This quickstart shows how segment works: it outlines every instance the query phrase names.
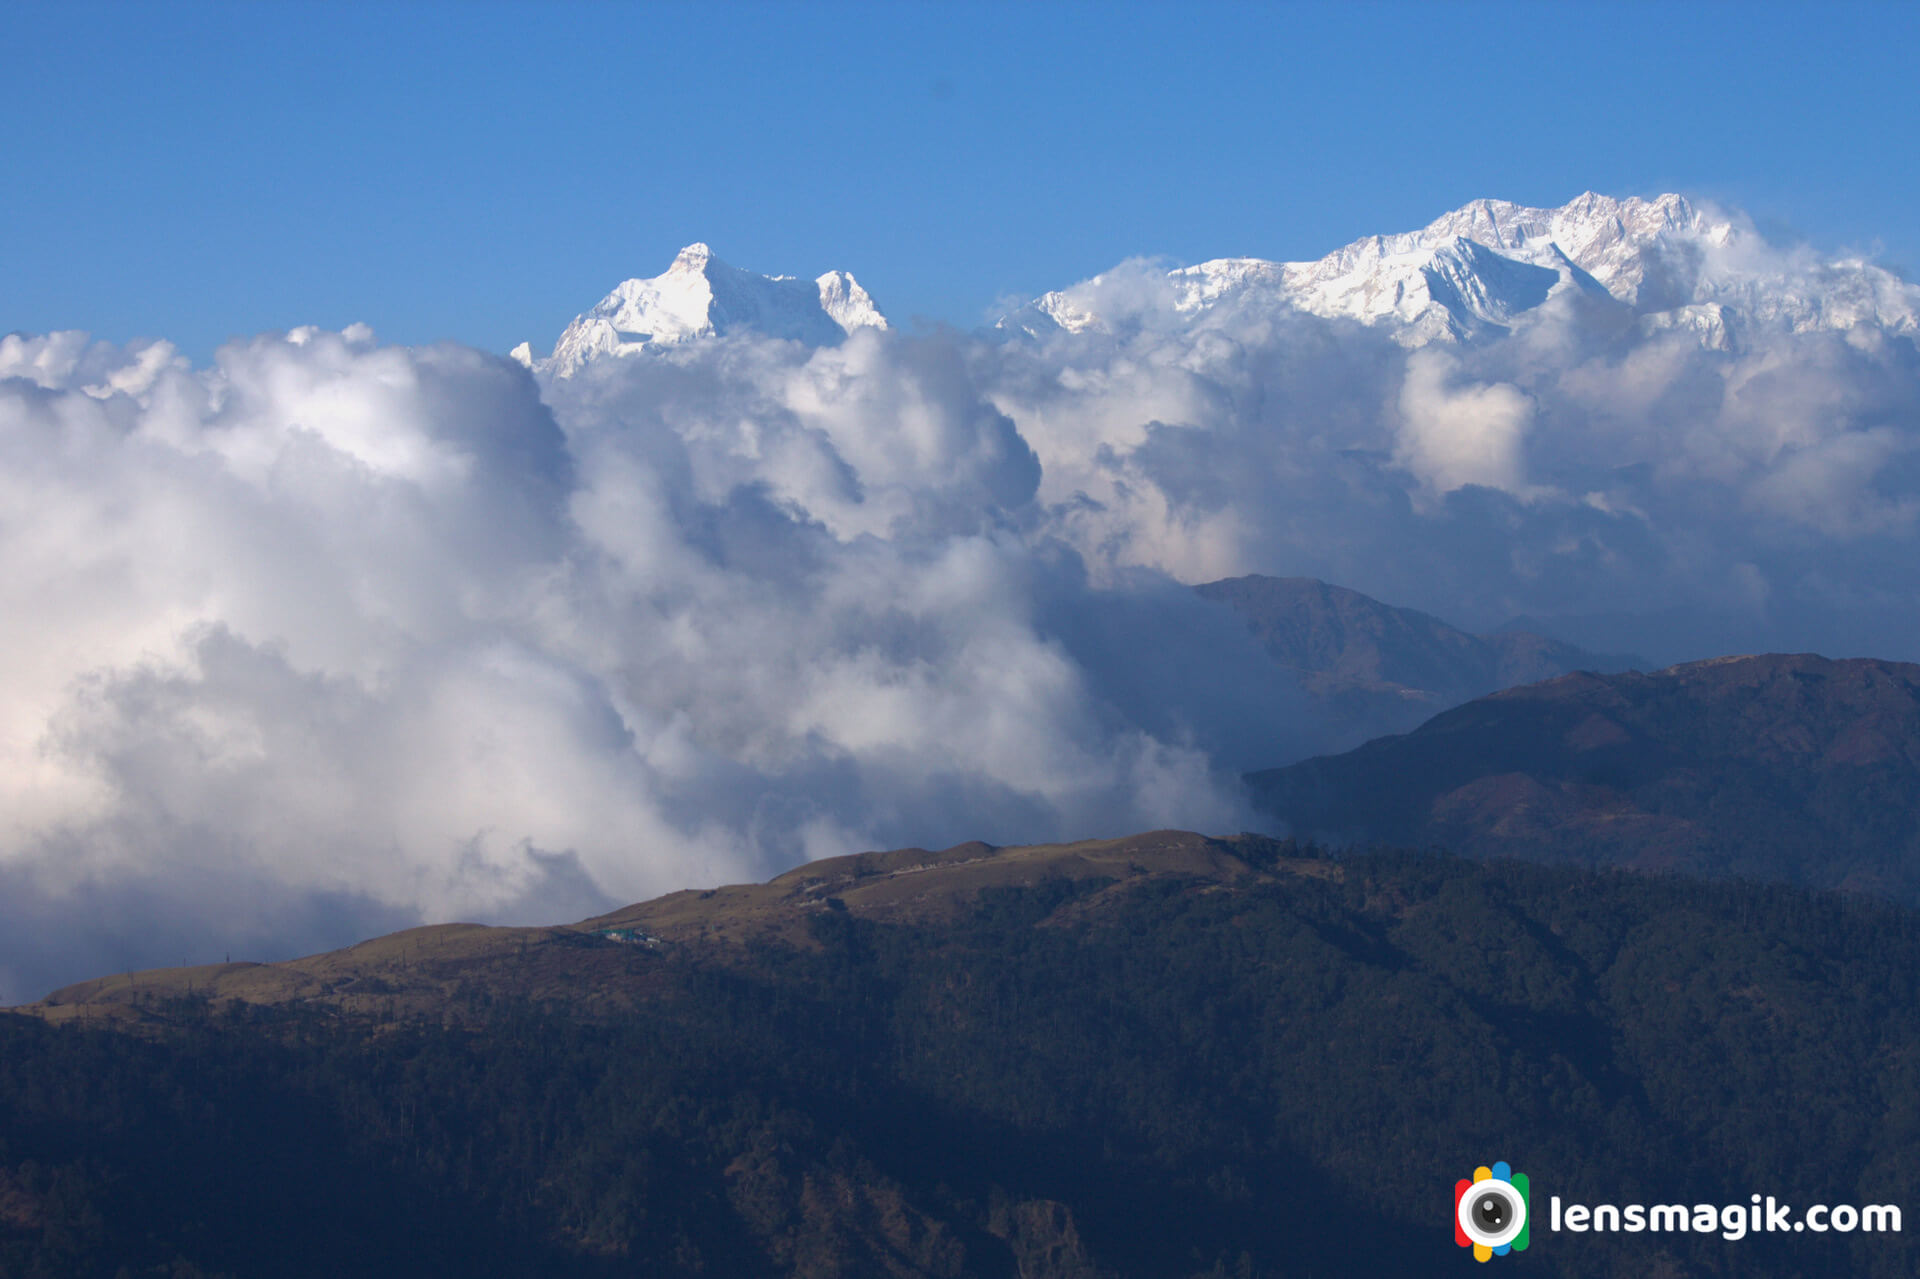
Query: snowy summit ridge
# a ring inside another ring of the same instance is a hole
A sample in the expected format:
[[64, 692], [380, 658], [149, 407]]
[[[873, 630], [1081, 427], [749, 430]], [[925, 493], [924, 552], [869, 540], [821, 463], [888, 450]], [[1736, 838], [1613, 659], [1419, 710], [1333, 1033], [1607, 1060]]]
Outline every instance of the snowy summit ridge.
[[[1167, 272], [1162, 304], [1176, 322], [1202, 326], [1212, 314], [1250, 306], [1299, 311], [1384, 329], [1405, 346], [1468, 341], [1513, 331], [1550, 299], [1570, 292], [1647, 330], [1691, 330], [1706, 346], [1730, 347], [1742, 329], [1844, 330], [1865, 322], [1908, 334], [1920, 327], [1920, 292], [1887, 270], [1857, 259], [1828, 261], [1768, 246], [1744, 221], [1701, 208], [1680, 195], [1619, 199], [1589, 192], [1558, 208], [1542, 209], [1487, 198], [1446, 214], [1416, 232], [1365, 237], [1314, 261], [1281, 263], [1249, 258], [1218, 259]], [[1108, 331], [1125, 322], [1128, 306], [1104, 306], [1106, 275], [1047, 294], [997, 321], [997, 329], [1039, 337], [1058, 332]]]
[[835, 344], [859, 327], [887, 328], [887, 321], [851, 274], [832, 270], [811, 282], [788, 276], [765, 276], [725, 264], [702, 242], [682, 249], [664, 274], [648, 279], [628, 279], [567, 326], [547, 359], [535, 359], [527, 342], [515, 348], [512, 356], [537, 372], [565, 378], [596, 359], [631, 355], [700, 338], [745, 331], [816, 345]]

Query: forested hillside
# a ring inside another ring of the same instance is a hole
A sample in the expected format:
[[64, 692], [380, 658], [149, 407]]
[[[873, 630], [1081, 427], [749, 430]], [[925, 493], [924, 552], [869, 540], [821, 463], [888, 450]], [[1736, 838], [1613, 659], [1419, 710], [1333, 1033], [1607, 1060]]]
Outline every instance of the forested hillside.
[[1499, 856], [1784, 881], [1879, 895], [1920, 905], [1920, 667], [1910, 663], [1776, 654], [1712, 659], [1651, 673], [1575, 674], [1487, 696], [1436, 716], [1415, 731], [1249, 777], [1256, 799], [1301, 835], [1419, 847], [1437, 845], [1475, 856]]
[[[67, 1023], [0, 1015], [0, 1273], [6, 1276], [669, 1275], [1123, 1276], [1429, 1274], [1474, 1265], [1451, 1241], [1449, 1190], [1478, 1163], [1504, 1158], [1533, 1177], [1535, 1200], [1742, 1202], [1755, 1190], [1797, 1201], [1919, 1203], [1920, 919], [1908, 911], [1804, 891], [1388, 853], [1328, 859], [1300, 847], [1246, 841], [1218, 848], [1222, 873], [1138, 871], [992, 887], [885, 921], [826, 896], [791, 930], [649, 945], [578, 936], [573, 953], [596, 956], [591, 987], [529, 1000], [477, 975], [434, 1009], [387, 1015], [307, 1001], [267, 1004], [156, 996], [139, 1018]], [[1598, 1236], [1536, 1231], [1523, 1266], [1538, 1275], [1909, 1275], [1918, 1260], [1903, 1236]]]

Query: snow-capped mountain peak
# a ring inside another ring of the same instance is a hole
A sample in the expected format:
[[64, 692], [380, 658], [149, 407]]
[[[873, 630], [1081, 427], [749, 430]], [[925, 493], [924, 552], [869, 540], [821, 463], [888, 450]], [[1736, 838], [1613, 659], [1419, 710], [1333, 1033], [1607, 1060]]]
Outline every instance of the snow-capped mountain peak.
[[816, 281], [821, 309], [847, 334], [860, 327], [887, 328], [888, 323], [870, 296], [848, 271], [833, 270], [821, 275]]
[[669, 269], [670, 273], [676, 270], [703, 273], [713, 258], [712, 249], [704, 242], [696, 241], [681, 249]]
[[765, 276], [726, 264], [702, 241], [683, 247], [663, 275], [625, 280], [591, 309], [572, 320], [547, 358], [537, 360], [526, 342], [515, 348], [512, 356], [542, 374], [566, 378], [596, 359], [626, 356], [698, 339], [745, 331], [816, 345], [833, 345], [860, 327], [887, 328], [886, 319], [850, 273], [832, 270], [812, 282], [789, 276]]
[[[1382, 329], [1405, 346], [1478, 340], [1524, 326], [1551, 297], [1573, 290], [1639, 324], [1642, 330], [1684, 329], [1711, 346], [1729, 346], [1743, 330], [1775, 328], [1796, 332], [1874, 322], [1892, 331], [1914, 332], [1920, 324], [1920, 291], [1883, 269], [1855, 259], [1827, 262], [1766, 245], [1742, 220], [1702, 207], [1677, 194], [1622, 199], [1586, 192], [1559, 208], [1536, 208], [1493, 199], [1476, 200], [1413, 232], [1363, 237], [1315, 261], [1285, 263], [1246, 258], [1217, 259], [1169, 272], [1170, 308], [1179, 323], [1205, 325], [1213, 314], [1248, 307], [1298, 311]], [[997, 328], [1039, 336], [1060, 331], [1112, 330], [1140, 319], [1106, 304], [1105, 276], [1046, 295], [998, 321]], [[1141, 295], [1135, 289], [1124, 295], [1133, 306]]]

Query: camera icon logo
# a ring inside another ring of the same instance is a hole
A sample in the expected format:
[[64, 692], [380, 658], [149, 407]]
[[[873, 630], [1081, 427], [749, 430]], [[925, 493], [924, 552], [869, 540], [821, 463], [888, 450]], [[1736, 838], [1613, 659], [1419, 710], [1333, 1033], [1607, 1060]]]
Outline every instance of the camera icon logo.
[[1484, 1263], [1494, 1256], [1527, 1249], [1530, 1241], [1529, 1210], [1530, 1181], [1526, 1174], [1514, 1173], [1506, 1161], [1476, 1168], [1473, 1177], [1455, 1182], [1455, 1241], [1459, 1247], [1473, 1247], [1475, 1259]]

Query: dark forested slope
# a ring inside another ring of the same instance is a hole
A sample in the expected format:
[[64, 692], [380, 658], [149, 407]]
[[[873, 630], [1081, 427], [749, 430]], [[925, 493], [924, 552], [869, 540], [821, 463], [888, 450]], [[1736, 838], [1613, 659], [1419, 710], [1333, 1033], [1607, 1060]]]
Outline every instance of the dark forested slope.
[[[1451, 1242], [1451, 1184], [1478, 1163], [1504, 1158], [1532, 1176], [1536, 1200], [1742, 1202], [1755, 1190], [1806, 1202], [1920, 1203], [1919, 920], [1909, 911], [1796, 890], [1391, 853], [1328, 859], [1290, 845], [1163, 835], [1050, 850], [965, 849], [838, 858], [762, 887], [667, 898], [592, 928], [479, 932], [439, 959], [401, 942], [268, 998], [169, 984], [75, 990], [34, 1017], [0, 1015], [0, 1275], [292, 1275], [1116, 1276], [1434, 1274], [1474, 1266]], [[1581, 1236], [1540, 1232], [1520, 1264], [1535, 1275], [1909, 1275], [1919, 1260], [1900, 1236]], [[392, 979], [392, 1004], [350, 1001], [351, 983]]]
[[1437, 716], [1414, 732], [1250, 777], [1256, 799], [1304, 835], [1452, 849], [1470, 855], [1497, 855], [1770, 879], [1855, 890], [1920, 903], [1920, 666], [1867, 659], [1835, 661], [1809, 655], [1769, 655], [1692, 663], [1653, 673], [1579, 674], [1491, 695]]

